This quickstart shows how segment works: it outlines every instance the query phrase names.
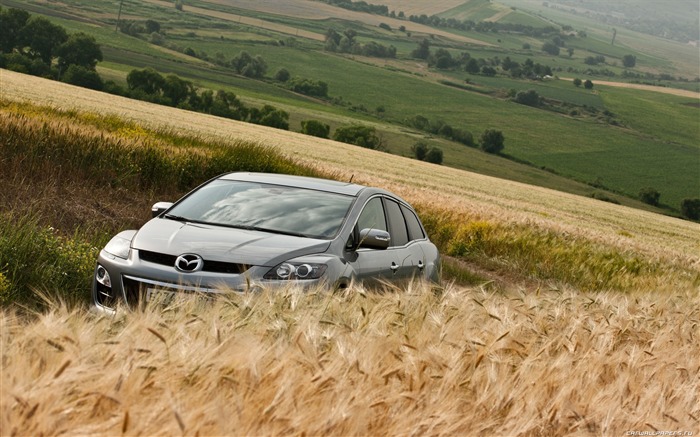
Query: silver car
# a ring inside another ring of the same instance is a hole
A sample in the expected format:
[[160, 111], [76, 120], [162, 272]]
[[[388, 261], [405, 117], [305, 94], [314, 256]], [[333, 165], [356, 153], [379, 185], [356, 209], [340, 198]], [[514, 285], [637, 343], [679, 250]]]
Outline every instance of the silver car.
[[293, 283], [304, 286], [323, 286], [340, 290], [357, 281], [370, 285], [380, 282], [400, 282], [420, 278], [438, 283], [440, 275], [440, 258], [437, 248], [429, 239], [416, 213], [406, 201], [385, 190], [329, 180], [285, 175], [250, 173], [230, 173], [215, 178], [203, 184], [175, 203], [159, 202], [153, 206], [153, 218], [139, 229], [120, 232], [100, 252], [95, 271], [92, 294], [95, 307], [111, 312], [119, 302], [133, 307], [159, 294], [176, 294], [180, 292], [213, 293], [250, 290]]

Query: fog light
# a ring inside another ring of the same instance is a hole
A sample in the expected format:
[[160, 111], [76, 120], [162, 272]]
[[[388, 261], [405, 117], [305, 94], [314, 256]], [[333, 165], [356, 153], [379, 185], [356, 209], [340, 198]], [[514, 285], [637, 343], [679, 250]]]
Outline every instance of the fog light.
[[98, 265], [95, 276], [96, 280], [101, 284], [107, 287], [112, 287], [110, 275], [104, 267], [100, 265]]

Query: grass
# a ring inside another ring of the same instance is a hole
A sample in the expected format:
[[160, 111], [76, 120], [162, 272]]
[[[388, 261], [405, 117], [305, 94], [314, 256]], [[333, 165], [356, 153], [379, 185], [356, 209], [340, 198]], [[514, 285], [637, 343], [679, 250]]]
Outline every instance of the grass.
[[700, 412], [697, 401], [698, 345], [696, 338], [700, 310], [696, 301], [681, 293], [627, 296], [544, 290], [536, 292], [491, 293], [482, 289], [449, 287], [439, 295], [416, 285], [402, 292], [372, 293], [356, 288], [340, 294], [290, 289], [253, 295], [237, 294], [208, 303], [186, 298], [163, 308], [155, 304], [141, 312], [122, 312], [116, 317], [96, 316], [84, 310], [53, 304], [51, 310], [27, 317], [5, 308], [0, 315], [3, 355], [0, 426], [9, 433], [120, 435], [184, 434], [190, 435], [403, 435], [410, 431], [418, 434], [517, 435], [619, 435], [629, 430], [697, 429]]

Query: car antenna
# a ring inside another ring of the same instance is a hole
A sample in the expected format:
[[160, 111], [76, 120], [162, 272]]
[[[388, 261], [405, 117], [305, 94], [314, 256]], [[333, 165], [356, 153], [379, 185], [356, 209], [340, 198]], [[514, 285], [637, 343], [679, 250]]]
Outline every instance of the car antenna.
[[352, 174], [350, 178], [349, 183], [352, 183], [353, 177], [354, 179], [354, 174]]

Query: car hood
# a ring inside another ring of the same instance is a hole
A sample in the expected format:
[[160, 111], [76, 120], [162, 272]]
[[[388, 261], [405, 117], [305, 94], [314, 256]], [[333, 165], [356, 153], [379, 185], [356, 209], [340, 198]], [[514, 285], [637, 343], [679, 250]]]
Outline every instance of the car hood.
[[328, 249], [331, 241], [283, 235], [258, 231], [244, 230], [203, 224], [187, 223], [156, 217], [144, 225], [137, 233], [132, 242], [132, 248], [173, 255], [193, 253], [210, 260], [271, 267], [287, 260], [306, 255], [322, 253]]

